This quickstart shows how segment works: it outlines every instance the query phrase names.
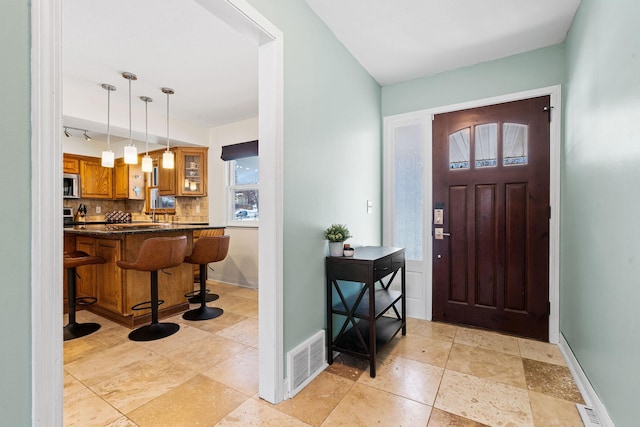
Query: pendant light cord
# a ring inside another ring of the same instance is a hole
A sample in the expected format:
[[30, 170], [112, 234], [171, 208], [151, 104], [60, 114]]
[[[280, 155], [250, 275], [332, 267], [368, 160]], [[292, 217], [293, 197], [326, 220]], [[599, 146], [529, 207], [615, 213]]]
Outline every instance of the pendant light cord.
[[167, 90], [166, 94], [167, 96], [167, 153], [169, 150], [169, 100], [170, 94]]
[[150, 101], [145, 101], [145, 132], [146, 152], [147, 157], [148, 155], [148, 102]]
[[133, 145], [132, 140], [132, 117], [131, 96], [131, 78], [132, 77], [128, 78], [129, 94], [129, 145]]
[[107, 128], [107, 150], [110, 151], [110, 97], [111, 89], [107, 89], [108, 95], [108, 109]]

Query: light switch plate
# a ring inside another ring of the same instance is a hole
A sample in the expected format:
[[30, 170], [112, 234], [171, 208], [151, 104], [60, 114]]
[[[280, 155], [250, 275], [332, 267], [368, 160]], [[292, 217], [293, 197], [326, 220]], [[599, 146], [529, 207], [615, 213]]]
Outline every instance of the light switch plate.
[[96, 212], [96, 214], [100, 214], [101, 212], [101, 206], [96, 206], [95, 210]]

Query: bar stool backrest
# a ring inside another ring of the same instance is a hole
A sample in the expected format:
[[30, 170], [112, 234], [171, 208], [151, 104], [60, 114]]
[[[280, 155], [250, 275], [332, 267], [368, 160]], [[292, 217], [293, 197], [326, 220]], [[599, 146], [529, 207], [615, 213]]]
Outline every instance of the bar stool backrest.
[[118, 266], [141, 271], [155, 271], [167, 268], [175, 267], [183, 263], [186, 254], [187, 240], [186, 236], [177, 236], [175, 237], [163, 237], [149, 238], [142, 243], [136, 261], [132, 262], [124, 261], [117, 261]]
[[205, 264], [222, 261], [227, 256], [229, 247], [230, 237], [231, 236], [225, 235], [224, 236], [204, 237], [200, 236], [193, 248], [192, 254], [184, 260], [186, 262], [193, 264]]

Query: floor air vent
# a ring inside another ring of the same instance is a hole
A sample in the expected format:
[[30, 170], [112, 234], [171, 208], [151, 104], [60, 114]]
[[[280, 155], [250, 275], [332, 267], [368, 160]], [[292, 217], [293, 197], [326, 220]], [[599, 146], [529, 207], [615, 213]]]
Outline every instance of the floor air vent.
[[599, 426], [603, 425], [600, 422], [598, 417], [595, 411], [591, 408], [581, 404], [575, 404], [582, 419], [582, 421], [585, 427], [590, 427]]
[[326, 367], [325, 348], [325, 333], [323, 329], [292, 350], [287, 354], [288, 364], [289, 392], [290, 398], [294, 396], [314, 378]]

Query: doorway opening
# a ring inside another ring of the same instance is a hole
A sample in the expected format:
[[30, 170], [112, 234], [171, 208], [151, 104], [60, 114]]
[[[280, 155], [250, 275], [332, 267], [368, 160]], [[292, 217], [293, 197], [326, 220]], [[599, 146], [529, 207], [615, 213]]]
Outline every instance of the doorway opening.
[[[61, 48], [60, 37], [62, 25], [60, 14], [61, 0], [46, 1], [37, 0], [32, 3], [32, 201], [34, 206], [50, 206], [50, 210], [33, 209], [32, 214], [32, 366], [32, 405], [34, 425], [61, 425], [62, 419], [62, 287], [50, 286], [48, 277], [62, 277], [62, 198], [58, 196], [61, 183], [62, 146], [60, 137], [61, 97]], [[282, 178], [276, 166], [282, 162], [282, 69], [282, 33], [261, 15], [244, 1], [199, 0], [201, 5], [241, 33], [250, 38], [259, 48], [259, 136], [261, 143], [261, 181], [268, 183], [261, 188], [262, 203], [261, 210], [259, 283], [264, 292], [260, 292], [259, 336], [260, 358], [260, 397], [275, 404], [283, 398], [282, 336], [283, 332], [282, 271]]]

